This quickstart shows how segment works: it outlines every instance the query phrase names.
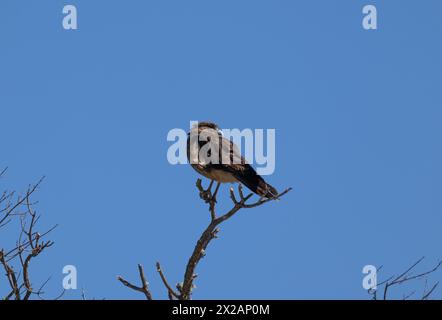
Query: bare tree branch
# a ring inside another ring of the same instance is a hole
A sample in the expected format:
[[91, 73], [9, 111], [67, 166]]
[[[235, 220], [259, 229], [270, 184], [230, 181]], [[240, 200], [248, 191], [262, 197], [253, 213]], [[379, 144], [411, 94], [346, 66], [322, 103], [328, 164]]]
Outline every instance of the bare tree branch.
[[146, 297], [147, 300], [152, 300], [152, 296], [150, 291], [148, 287], [148, 283], [144, 274], [144, 270], [142, 265], [138, 264], [139, 275], [142, 284], [141, 287], [136, 286], [132, 284], [120, 276], [116, 278], [125, 286], [133, 290], [143, 293]]
[[[196, 268], [201, 259], [205, 256], [206, 249], [211, 241], [216, 238], [219, 231], [219, 225], [232, 217], [241, 209], [255, 208], [270, 201], [278, 200], [292, 189], [290, 187], [274, 198], [260, 198], [257, 202], [249, 204], [245, 203], [254, 195], [252, 193], [245, 196], [241, 184], [238, 185], [239, 200], [235, 195], [233, 188], [230, 189], [230, 197], [233, 203], [233, 207], [225, 214], [217, 216], [216, 211], [216, 195], [219, 185], [218, 183], [214, 193], [212, 193], [212, 187], [215, 181], [211, 181], [207, 189], [203, 188], [201, 179], [197, 179], [196, 186], [199, 191], [199, 195], [202, 200], [209, 204], [209, 210], [211, 219], [209, 224], [203, 232], [198, 240], [186, 266], [183, 282], [176, 285], [178, 292], [172, 289], [165, 276], [162, 270], [159, 262], [157, 262], [157, 270], [162, 280], [163, 284], [167, 290], [169, 299], [188, 300], [191, 298], [191, 294], [194, 287], [194, 281], [197, 276], [195, 273]], [[118, 280], [128, 287], [132, 289], [146, 294], [146, 290], [141, 287], [137, 287], [123, 279], [122, 277], [118, 277]]]
[[[16, 246], [8, 251], [3, 248], [0, 249], [0, 262], [5, 272], [10, 288], [4, 297], [7, 301], [13, 297], [17, 300], [26, 300], [30, 299], [32, 295], [37, 295], [41, 298], [46, 281], [37, 292], [33, 289], [29, 270], [31, 261], [41, 254], [47, 248], [53, 245], [53, 241], [42, 241], [42, 237], [52, 231], [55, 227], [52, 228], [42, 234], [34, 231], [39, 218], [32, 206], [35, 204], [31, 201], [31, 197], [43, 181], [44, 177], [35, 184], [29, 186], [24, 196], [18, 196], [15, 201], [11, 200], [15, 192], [4, 192], [0, 197], [0, 204], [4, 206], [0, 211], [3, 216], [0, 219], [0, 227], [6, 225], [14, 217], [19, 217], [21, 228]], [[19, 272], [15, 271], [13, 265], [17, 257], [19, 262]], [[3, 170], [0, 174], [1, 178], [6, 171]], [[22, 206], [26, 210], [18, 212]]]
[[205, 255], [206, 248], [213, 239], [217, 237], [219, 230], [218, 226], [223, 222], [231, 218], [242, 208], [254, 208], [272, 200], [276, 200], [283, 196], [291, 190], [291, 188], [287, 189], [275, 198], [267, 199], [261, 199], [255, 203], [251, 204], [246, 204], [246, 201], [250, 199], [254, 194], [244, 195], [241, 183], [238, 185], [239, 201], [235, 196], [233, 188], [230, 188], [230, 196], [233, 203], [233, 208], [223, 215], [216, 217], [215, 207], [216, 199], [214, 199], [211, 193], [211, 184], [207, 190], [202, 189], [200, 178], [198, 179], [196, 185], [200, 192], [200, 197], [204, 200], [209, 203], [209, 210], [211, 213], [211, 221], [199, 239], [189, 260], [186, 269], [182, 286], [181, 295], [180, 299], [187, 300], [191, 298], [191, 294], [193, 287], [193, 282], [196, 276], [195, 276], [194, 272], [199, 262]]
[[[442, 265], [442, 260], [437, 263], [434, 267], [427, 271], [416, 274], [414, 274], [415, 269], [416, 271], [417, 266], [421, 264], [425, 257], [421, 257], [403, 272], [397, 276], [391, 276], [377, 285], [378, 287], [383, 288], [382, 293], [382, 299], [386, 301], [389, 297], [389, 291], [392, 287], [396, 286], [426, 277], [437, 271]], [[436, 282], [427, 293], [425, 289], [421, 300], [426, 300], [432, 295], [440, 282]], [[372, 296], [373, 300], [377, 300], [377, 290], [368, 290], [368, 293]], [[416, 289], [410, 293], [403, 296], [403, 300], [409, 299], [411, 297], [416, 293]], [[378, 271], [381, 269], [379, 267]]]
[[20, 292], [21, 286], [19, 286], [15, 272], [13, 270], [5, 260], [5, 256], [3, 250], [1, 250], [0, 253], [0, 261], [3, 266], [6, 273], [6, 276], [8, 280], [10, 286], [12, 290], [12, 291], [5, 297], [9, 299], [13, 294], [15, 296], [15, 300], [19, 300], [21, 299]]
[[161, 266], [159, 262], [156, 263], [157, 270], [164, 285], [167, 289], [168, 291], [168, 295], [170, 300], [176, 299], [180, 299], [180, 295], [173, 290], [169, 284], [162, 270]]
[[[2, 226], [5, 220], [9, 218], [14, 211], [20, 206], [25, 203], [25, 202], [37, 189], [44, 179], [44, 175], [36, 184], [28, 188], [28, 189], [25, 196], [23, 197], [18, 197], [16, 202], [12, 205], [9, 202], [6, 206], [6, 207], [1, 210], [6, 212], [2, 218], [0, 218], [0, 226]], [[11, 193], [11, 198], [13, 194], [14, 193]]]
[[426, 293], [424, 291], [424, 295], [422, 296], [422, 300], [427, 300], [431, 295], [437, 287], [439, 285], [439, 281], [435, 283], [430, 290]]

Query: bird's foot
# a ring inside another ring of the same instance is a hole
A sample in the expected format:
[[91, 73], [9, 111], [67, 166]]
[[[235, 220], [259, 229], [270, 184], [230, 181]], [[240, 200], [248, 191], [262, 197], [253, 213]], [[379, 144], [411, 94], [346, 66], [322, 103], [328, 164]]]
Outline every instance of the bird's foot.
[[210, 188], [209, 190], [205, 190], [201, 192], [200, 193], [199, 195], [201, 199], [205, 201], [207, 203], [208, 203], [213, 200], [211, 199], [213, 198], [211, 192]]
[[212, 189], [213, 181], [213, 179], [207, 189], [204, 189], [202, 185], [201, 179], [198, 179], [196, 185], [200, 192], [199, 193], [200, 198], [206, 202], [207, 203], [209, 203], [213, 197], [211, 190]]

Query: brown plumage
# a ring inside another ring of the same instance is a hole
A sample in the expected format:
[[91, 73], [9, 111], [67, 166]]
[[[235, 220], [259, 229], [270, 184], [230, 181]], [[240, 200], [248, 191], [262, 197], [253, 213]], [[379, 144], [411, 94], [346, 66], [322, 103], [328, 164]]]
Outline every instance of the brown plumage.
[[[238, 148], [232, 141], [225, 139], [222, 135], [220, 130], [216, 124], [209, 122], [199, 122], [198, 127], [194, 126], [188, 134], [187, 147], [187, 156], [190, 163], [197, 172], [209, 179], [214, 180], [220, 183], [228, 183], [239, 182], [243, 184], [253, 192], [263, 197], [270, 198], [275, 198], [278, 194], [277, 190], [266, 182], [242, 156]], [[204, 137], [205, 141], [199, 141], [200, 136]], [[212, 155], [211, 152], [217, 150], [218, 154]], [[226, 159], [223, 162], [223, 155]], [[204, 149], [209, 150], [204, 153]]]

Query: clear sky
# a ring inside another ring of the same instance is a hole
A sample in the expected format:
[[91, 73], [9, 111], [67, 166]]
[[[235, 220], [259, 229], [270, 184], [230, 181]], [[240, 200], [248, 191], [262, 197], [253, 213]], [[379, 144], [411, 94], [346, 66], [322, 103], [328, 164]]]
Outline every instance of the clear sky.
[[[70, 264], [77, 266], [79, 289], [84, 288], [87, 298], [143, 298], [115, 281], [118, 274], [137, 282], [136, 263], [143, 263], [155, 298], [167, 298], [154, 266], [159, 259], [170, 281], [175, 284], [183, 278], [185, 264], [209, 218], [206, 205], [199, 199], [195, 184], [197, 174], [188, 165], [172, 166], [167, 161], [167, 132], [173, 128], [188, 128], [190, 120], [212, 120], [224, 128], [276, 128], [276, 170], [267, 180], [279, 189], [290, 186], [295, 189], [280, 201], [240, 213], [221, 227], [220, 239], [213, 241], [199, 267], [194, 299], [235, 298], [334, 298], [369, 298], [361, 286], [363, 265], [385, 265], [379, 278], [401, 271], [423, 255], [427, 257], [422, 267], [430, 267], [442, 257], [441, 245], [442, 207], [442, 81], [442, 3], [436, 0], [416, 1], [329, 0], [275, 1], [271, 0], [185, 1], [35, 1], [1, 0], [0, 5], [0, 167], [10, 167], [0, 186], [21, 190], [44, 174], [47, 178], [37, 194], [42, 229], [58, 222], [59, 227], [50, 237], [57, 243], [31, 265], [35, 284], [52, 275], [47, 298], [57, 295], [61, 288], [63, 266]], [[362, 29], [362, 6], [375, 3], [378, 11], [378, 31]], [[62, 7], [73, 3], [78, 9], [78, 31], [62, 29]], [[225, 185], [218, 201], [223, 208], [228, 202]], [[67, 292], [64, 298], [80, 298], [81, 290]], [[425, 284], [418, 281], [413, 287], [420, 291]], [[431, 279], [442, 280], [440, 272]]]

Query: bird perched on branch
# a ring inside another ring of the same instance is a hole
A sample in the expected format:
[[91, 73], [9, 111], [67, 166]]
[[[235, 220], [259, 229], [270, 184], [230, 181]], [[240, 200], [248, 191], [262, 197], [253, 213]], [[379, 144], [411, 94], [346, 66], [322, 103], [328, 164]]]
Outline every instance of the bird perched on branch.
[[221, 183], [233, 183], [238, 182], [243, 184], [249, 189], [258, 195], [270, 199], [277, 198], [278, 194], [277, 190], [266, 182], [242, 156], [237, 146], [231, 141], [223, 137], [222, 132], [215, 123], [208, 122], [200, 122], [193, 126], [188, 134], [187, 145], [187, 157], [192, 167], [199, 173], [212, 181], [210, 187], [215, 180], [217, 184], [213, 197], [215, 197]]

